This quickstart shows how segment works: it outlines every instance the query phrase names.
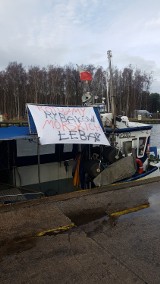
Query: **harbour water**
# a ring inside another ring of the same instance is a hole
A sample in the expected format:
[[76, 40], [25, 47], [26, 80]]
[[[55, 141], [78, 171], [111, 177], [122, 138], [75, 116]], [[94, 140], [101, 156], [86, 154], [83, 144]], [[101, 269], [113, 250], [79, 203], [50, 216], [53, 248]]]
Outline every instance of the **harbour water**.
[[151, 136], [150, 145], [153, 146], [157, 146], [155, 147], [160, 148], [160, 124], [153, 124], [152, 133], [151, 131]]

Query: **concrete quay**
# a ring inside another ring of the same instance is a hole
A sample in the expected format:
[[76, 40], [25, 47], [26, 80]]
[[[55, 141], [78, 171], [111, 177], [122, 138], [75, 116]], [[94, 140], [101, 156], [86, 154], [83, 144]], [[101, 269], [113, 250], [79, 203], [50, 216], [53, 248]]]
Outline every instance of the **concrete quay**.
[[0, 206], [0, 283], [110, 283], [126, 283], [130, 284], [135, 283], [160, 283], [160, 253], [159, 244], [160, 238], [159, 234], [160, 228], [160, 178], [115, 185], [77, 192], [14, 204]]

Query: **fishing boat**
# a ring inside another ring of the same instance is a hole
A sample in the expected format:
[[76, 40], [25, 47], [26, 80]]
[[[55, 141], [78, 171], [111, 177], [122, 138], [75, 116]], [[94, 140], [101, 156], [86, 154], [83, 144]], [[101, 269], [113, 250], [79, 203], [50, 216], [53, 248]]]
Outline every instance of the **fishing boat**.
[[28, 120], [28, 126], [22, 127], [13, 126], [0, 128], [0, 183], [1, 187], [6, 184], [21, 191], [17, 196], [22, 196], [26, 199], [34, 198], [40, 196], [46, 196], [64, 193], [82, 189], [105, 186], [118, 182], [125, 182], [140, 179], [144, 179], [160, 175], [160, 162], [150, 161], [150, 139], [152, 126], [150, 125], [134, 122], [130, 122], [127, 116], [115, 115], [114, 102], [114, 96], [111, 89], [111, 103], [112, 107], [111, 112], [106, 108], [106, 104], [104, 100], [100, 104], [94, 103], [94, 99], [88, 91], [82, 95], [82, 106], [63, 106], [49, 105], [27, 104], [26, 109]]
[[[112, 123], [112, 114], [99, 111], [99, 106], [67, 107], [28, 104], [27, 109], [29, 126], [23, 127], [12, 126], [0, 128], [0, 182], [11, 185], [15, 188], [17, 188], [32, 194], [39, 192], [46, 196], [70, 192], [75, 190], [107, 185], [117, 182], [124, 182], [138, 179], [147, 178], [160, 175], [160, 167], [159, 163], [155, 164], [150, 162], [150, 151], [149, 146], [152, 126], [140, 123], [130, 122], [126, 116], [120, 116], [116, 117], [116, 126], [113, 132]], [[27, 194], [25, 198], [31, 198]]]

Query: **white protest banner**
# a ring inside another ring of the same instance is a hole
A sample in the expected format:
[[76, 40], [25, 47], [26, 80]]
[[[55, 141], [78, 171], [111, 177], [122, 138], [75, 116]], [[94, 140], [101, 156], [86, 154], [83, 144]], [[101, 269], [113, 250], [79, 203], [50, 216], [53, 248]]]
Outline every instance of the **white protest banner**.
[[93, 107], [62, 107], [52, 106], [38, 105], [26, 104], [33, 118], [37, 131], [38, 135], [40, 139], [40, 144], [44, 145], [47, 144], [91, 144], [106, 145], [110, 145], [108, 139], [107, 139], [99, 122], [96, 114]]

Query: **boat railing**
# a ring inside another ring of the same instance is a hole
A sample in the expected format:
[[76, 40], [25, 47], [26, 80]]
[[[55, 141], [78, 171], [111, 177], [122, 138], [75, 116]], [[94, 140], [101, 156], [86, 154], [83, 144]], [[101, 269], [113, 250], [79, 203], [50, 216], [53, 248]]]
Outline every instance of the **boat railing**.
[[15, 126], [20, 126], [18, 127], [23, 126], [28, 126], [28, 121], [2, 121], [4, 122], [0, 122], [0, 127], [4, 127]]

